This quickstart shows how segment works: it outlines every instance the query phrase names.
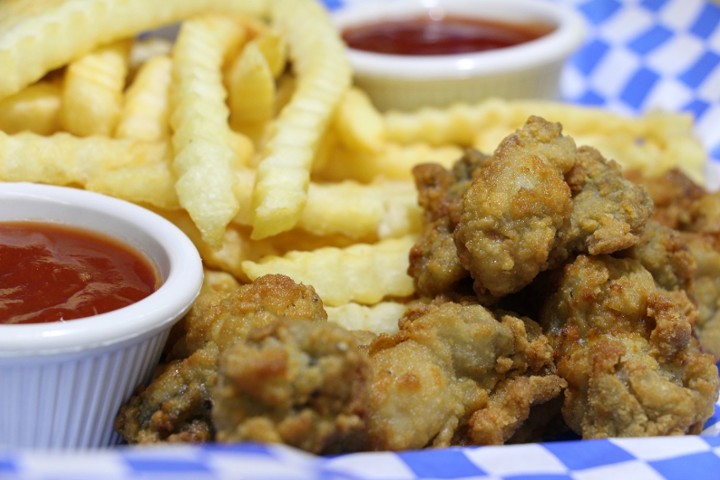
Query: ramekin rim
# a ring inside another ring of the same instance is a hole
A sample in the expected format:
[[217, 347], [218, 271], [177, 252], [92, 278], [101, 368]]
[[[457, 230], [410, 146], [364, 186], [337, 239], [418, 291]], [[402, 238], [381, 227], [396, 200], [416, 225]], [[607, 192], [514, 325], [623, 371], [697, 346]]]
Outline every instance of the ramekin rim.
[[[557, 29], [535, 40], [519, 45], [497, 50], [474, 53], [436, 56], [409, 56], [372, 53], [348, 48], [347, 53], [356, 75], [363, 78], [399, 79], [426, 81], [452, 80], [487, 75], [498, 75], [536, 68], [542, 65], [564, 60], [581, 45], [586, 33], [585, 21], [582, 16], [568, 5], [541, 0], [484, 0], [475, 2], [478, 6], [495, 4], [502, 5], [506, 8], [528, 8], [556, 19]], [[398, 9], [406, 7], [412, 11], [419, 11], [429, 8], [427, 5], [468, 3], [468, 0], [437, 0], [429, 3], [418, 0], [398, 0], [388, 5]], [[357, 12], [369, 12], [370, 4], [345, 7], [332, 15], [338, 28], [353, 24], [353, 16]]]
[[0, 182], [0, 198], [23, 197], [39, 198], [114, 215], [124, 221], [131, 222], [157, 240], [168, 257], [169, 269], [167, 277], [157, 290], [142, 300], [117, 310], [81, 319], [40, 324], [0, 324], [0, 363], [14, 358], [45, 356], [90, 351], [130, 341], [135, 338], [140, 340], [167, 328], [189, 309], [199, 293], [202, 284], [203, 270], [201, 258], [192, 241], [175, 225], [156, 213], [127, 201], [98, 193], [70, 187], [24, 182]]

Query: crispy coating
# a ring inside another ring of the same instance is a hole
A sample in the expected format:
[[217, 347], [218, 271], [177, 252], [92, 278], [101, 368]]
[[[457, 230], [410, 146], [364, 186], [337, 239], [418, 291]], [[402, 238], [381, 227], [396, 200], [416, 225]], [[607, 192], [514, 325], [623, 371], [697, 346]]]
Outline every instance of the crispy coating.
[[[171, 351], [176, 355], [165, 362], [153, 381], [122, 406], [116, 422], [117, 431], [130, 443], [230, 441], [281, 442], [319, 455], [362, 450], [402, 449], [465, 444], [498, 444], [509, 440], [527, 423], [534, 426], [544, 424], [544, 419], [530, 419], [533, 409], [559, 396], [566, 382], [554, 373], [550, 344], [535, 322], [503, 312], [492, 313], [476, 303], [462, 304], [438, 300], [430, 304], [415, 302], [400, 321], [398, 333], [368, 338], [327, 321], [313, 288], [301, 286], [282, 276], [268, 276], [230, 291], [205, 291], [185, 321]], [[188, 352], [190, 346], [198, 347], [184, 358], [178, 352]]]
[[656, 283], [661, 287], [667, 290], [690, 290], [697, 271], [697, 261], [688, 243], [688, 236], [651, 218], [646, 224], [640, 237], [640, 241], [630, 249], [623, 253], [623, 256], [637, 258], [652, 275]]
[[189, 314], [172, 332], [157, 377], [123, 406], [116, 420], [117, 431], [130, 443], [224, 441], [282, 442], [313, 453], [330, 454], [363, 450], [399, 450], [458, 445], [486, 445], [539, 440], [544, 432], [570, 428], [584, 438], [697, 433], [714, 410], [719, 381], [714, 357], [703, 350], [720, 353], [720, 197], [703, 192], [677, 173], [668, 177], [668, 190], [648, 190], [623, 175], [618, 166], [591, 147], [577, 147], [558, 124], [530, 116], [525, 126], [506, 138], [491, 156], [469, 149], [450, 171], [438, 165], [420, 165], [413, 170], [424, 217], [423, 233], [410, 252], [408, 273], [414, 278], [417, 294], [392, 335], [350, 331], [330, 322], [314, 290], [280, 275], [261, 277], [251, 285], [237, 286], [216, 278], [204, 291]]
[[687, 289], [688, 293], [697, 306], [698, 310], [698, 317], [694, 327], [703, 348], [714, 355], [716, 359], [720, 361], [720, 245], [718, 237], [713, 234], [706, 234], [687, 232], [683, 232], [682, 235], [696, 264], [690, 285]]
[[[714, 244], [707, 239], [720, 231], [720, 205], [676, 174], [669, 178], [670, 193], [664, 193], [662, 208], [672, 208], [670, 199], [684, 194], [683, 209], [655, 213], [655, 203], [644, 187], [626, 178], [616, 163], [606, 160], [597, 150], [586, 146], [576, 148], [572, 140], [562, 136], [561, 126], [532, 116], [524, 127], [504, 139], [492, 156], [477, 164], [462, 183], [437, 167], [415, 171], [417, 185], [434, 185], [421, 200], [429, 224], [418, 243], [419, 261], [409, 271], [419, 286], [434, 285], [419, 291], [451, 298], [465, 281], [446, 239], [452, 234], [460, 264], [470, 274], [477, 299], [484, 305], [494, 305], [538, 317], [551, 339], [559, 375], [568, 382], [561, 411], [566, 424], [585, 438], [696, 433], [712, 413], [718, 390], [717, 368], [695, 338], [694, 327], [720, 320], [717, 298], [720, 293], [720, 271], [715, 272]], [[507, 431], [497, 419], [513, 416], [518, 391], [531, 392], [544, 404], [552, 405], [553, 389], [530, 375], [504, 386], [505, 378], [498, 377], [494, 396], [475, 415], [473, 442], [508, 441]], [[417, 362], [429, 362], [442, 373], [421, 382], [425, 386], [438, 377], [448, 384], [436, 384], [433, 396], [455, 407], [456, 413], [479, 398], [453, 392], [451, 375], [438, 366], [427, 353], [418, 354]], [[449, 431], [457, 432], [462, 415], [444, 417], [444, 426], [432, 441], [442, 444]], [[701, 235], [676, 231], [678, 227], [704, 230]], [[434, 417], [422, 410], [424, 422]], [[408, 357], [416, 350], [406, 346]], [[441, 208], [430, 204], [438, 198]]]
[[706, 194], [696, 199], [691, 206], [691, 220], [682, 230], [715, 235], [720, 234], [720, 192], [706, 192]]
[[715, 355], [716, 359], [720, 360], [720, 192], [708, 192], [703, 196], [697, 199], [692, 206], [692, 220], [685, 228], [683, 233], [687, 241], [691, 252], [696, 260], [697, 266], [690, 291], [692, 298], [697, 302], [699, 310], [699, 317], [696, 326], [700, 340], [704, 348]]
[[488, 157], [477, 150], [469, 149], [456, 163], [451, 171], [437, 164], [423, 164], [416, 166], [413, 170], [420, 205], [424, 213], [423, 233], [410, 250], [408, 274], [413, 277], [416, 291], [419, 295], [430, 297], [467, 289], [464, 285], [471, 275], [460, 262], [453, 237], [453, 233], [459, 217], [459, 200], [468, 188], [475, 174]]
[[473, 291], [466, 286], [471, 282], [470, 275], [460, 261], [452, 234], [453, 228], [448, 218], [424, 225], [422, 233], [410, 249], [408, 273], [413, 279], [416, 293], [423, 296], [432, 297], [443, 294], [450, 295], [457, 292]]
[[475, 412], [470, 419], [469, 435], [472, 444], [489, 445], [497, 445], [505, 443], [518, 443], [544, 440], [542, 434], [560, 409], [556, 402], [566, 385], [566, 381], [557, 375], [527, 375], [501, 380], [493, 392], [486, 407]]
[[454, 238], [460, 261], [471, 274], [474, 281], [474, 290], [482, 298], [497, 298], [516, 291], [530, 283], [539, 272], [547, 268], [549, 255], [554, 246], [557, 233], [568, 222], [572, 209], [571, 191], [563, 175], [575, 165], [576, 148], [572, 138], [561, 136], [561, 125], [548, 122], [538, 117], [531, 117], [523, 128], [505, 138], [488, 161], [480, 167], [476, 177], [463, 196], [459, 221], [454, 231]]
[[561, 125], [530, 116], [524, 127], [504, 139], [492, 157], [479, 166], [473, 181], [462, 197], [459, 218], [453, 232], [460, 262], [472, 275], [474, 291], [486, 303], [518, 291], [530, 284], [540, 272], [556, 267], [579, 253], [606, 254], [629, 248], [638, 242], [645, 222], [653, 213], [653, 204], [645, 190], [626, 179], [615, 162], [605, 160], [597, 150], [584, 146], [577, 149], [572, 139], [562, 135]]
[[704, 421], [713, 413], [718, 393], [718, 373], [712, 356], [702, 352], [691, 330], [698, 312], [682, 290], [667, 291], [658, 287], [650, 274], [637, 259], [581, 255], [562, 269], [556, 293], [549, 298], [541, 316], [541, 323], [552, 341], [559, 374], [568, 381], [563, 408], [563, 415], [568, 425], [584, 438], [593, 438], [700, 433]]
[[571, 189], [573, 206], [570, 221], [559, 233], [551, 255], [550, 266], [555, 266], [580, 253], [588, 253], [592, 255], [609, 254], [629, 248], [638, 243], [645, 224], [653, 213], [653, 201], [644, 189], [626, 179], [617, 163], [605, 159], [598, 150], [587, 146], [582, 146], [577, 149], [576, 163], [566, 176], [566, 181]]
[[195, 352], [184, 360], [175, 360], [161, 365], [156, 372], [152, 382], [146, 387], [136, 392], [121, 408], [116, 418], [114, 427], [126, 442], [143, 444], [161, 442], [204, 442], [212, 439], [215, 433], [210, 420], [210, 412], [212, 405], [209, 393], [209, 385], [213, 383], [216, 375], [217, 348], [213, 346]]
[[529, 416], [532, 406], [546, 402], [560, 394], [565, 382], [553, 373], [552, 352], [538, 325], [528, 319], [521, 319], [508, 314], [495, 315], [480, 305], [444, 302], [412, 308], [401, 321], [399, 332], [393, 335], [381, 335], [370, 346], [373, 377], [369, 387], [367, 428], [371, 449], [394, 450], [446, 446], [454, 444], [498, 444], [508, 440]]
[[[654, 222], [649, 222], [646, 228], [655, 232], [642, 235], [647, 239], [637, 256], [652, 273], [658, 283], [667, 289], [684, 289], [698, 307], [698, 316], [694, 328], [703, 348], [720, 360], [720, 193], [707, 191], [679, 170], [672, 170], [659, 177], [649, 177], [637, 172], [629, 172], [628, 177], [646, 187], [655, 205]], [[656, 233], [656, 238], [650, 238]]]
[[697, 200], [703, 197], [706, 193], [705, 189], [696, 183], [679, 169], [672, 169], [658, 177], [645, 175], [642, 171], [634, 170], [624, 172], [627, 178], [637, 184], [643, 186], [650, 196], [654, 204], [654, 211], [653, 216], [659, 223], [675, 229], [683, 230], [688, 225], [693, 223], [692, 217], [693, 205]]
[[264, 328], [255, 330], [243, 341], [237, 342], [223, 353], [219, 361], [218, 380], [212, 391], [213, 402], [212, 419], [217, 432], [216, 439], [221, 442], [248, 441], [283, 443], [311, 452], [323, 454], [357, 450], [365, 444], [364, 398], [366, 385], [370, 372], [369, 358], [352, 333], [333, 323], [282, 319]]
[[287, 277], [279, 275], [268, 275], [249, 285], [245, 285], [228, 292], [206, 289], [173, 333], [174, 344], [168, 346], [169, 354], [166, 362], [160, 366], [153, 380], [129, 399], [121, 408], [115, 422], [115, 430], [129, 443], [205, 441], [215, 438], [211, 417], [212, 403], [211, 391], [217, 380], [218, 363], [222, 353], [237, 341], [246, 337], [253, 329], [267, 327], [282, 318], [322, 321], [327, 318], [320, 299], [312, 287], [297, 284]]

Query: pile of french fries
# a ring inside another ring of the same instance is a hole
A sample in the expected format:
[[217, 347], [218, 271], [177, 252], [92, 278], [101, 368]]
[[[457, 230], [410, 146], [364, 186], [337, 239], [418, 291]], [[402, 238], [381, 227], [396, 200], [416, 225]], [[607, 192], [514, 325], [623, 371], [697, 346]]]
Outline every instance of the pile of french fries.
[[700, 182], [706, 155], [688, 116], [663, 112], [628, 118], [601, 110], [552, 102], [488, 100], [479, 104], [406, 112], [380, 112], [352, 82], [352, 72], [341, 39], [322, 5], [315, 0], [3, 0], [0, 4], [0, 180], [39, 182], [89, 189], [138, 203], [163, 215], [182, 228], [196, 244], [208, 269], [225, 272], [241, 283], [268, 273], [284, 273], [317, 289], [332, 318], [353, 328], [390, 329], [404, 309], [402, 300], [413, 294], [413, 283], [407, 272], [408, 252], [421, 228], [421, 217], [411, 172], [413, 165], [433, 161], [449, 167], [469, 146], [491, 153], [502, 138], [534, 114], [561, 123], [577, 143], [593, 145], [624, 166], [659, 173], [678, 166]]

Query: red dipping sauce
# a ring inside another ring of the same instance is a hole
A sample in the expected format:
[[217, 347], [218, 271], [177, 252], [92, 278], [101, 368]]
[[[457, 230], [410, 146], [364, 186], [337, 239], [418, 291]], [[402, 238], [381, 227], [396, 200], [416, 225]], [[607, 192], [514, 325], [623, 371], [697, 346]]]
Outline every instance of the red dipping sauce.
[[153, 266], [144, 256], [116, 240], [90, 231], [61, 225], [32, 222], [1, 222], [0, 227], [0, 323], [13, 324], [44, 323], [82, 318], [118, 309], [141, 300], [155, 291], [159, 285], [159, 278]]
[[540, 23], [505, 23], [497, 21], [449, 16], [442, 16], [438, 18], [426, 16], [419, 16], [414, 18], [392, 20], [349, 27], [342, 31], [342, 38], [350, 48], [369, 52], [400, 55], [441, 55], [479, 52], [510, 47], [531, 41], [550, 33], [555, 27]]

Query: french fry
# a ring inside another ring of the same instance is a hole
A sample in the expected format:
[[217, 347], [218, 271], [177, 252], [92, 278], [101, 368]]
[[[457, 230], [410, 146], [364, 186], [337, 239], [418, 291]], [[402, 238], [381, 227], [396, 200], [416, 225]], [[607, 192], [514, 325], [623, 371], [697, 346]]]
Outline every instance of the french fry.
[[18, 92], [41, 78], [48, 72], [62, 66], [102, 45], [123, 39], [209, 11], [224, 12], [262, 16], [267, 15], [269, 0], [170, 0], [162, 1], [132, 0], [32, 0], [1, 0], [0, 5], [0, 94], [1, 99]]
[[313, 0], [279, 0], [274, 2], [271, 14], [276, 28], [285, 37], [289, 47], [289, 57], [293, 63], [297, 77], [297, 85], [291, 100], [281, 111], [263, 151], [259, 162], [253, 194], [253, 239], [265, 238], [292, 229], [300, 219], [306, 200], [311, 168], [317, 145], [321, 138], [344, 91], [349, 87], [351, 80], [351, 69], [346, 56], [344, 46], [328, 14], [321, 5]]
[[331, 233], [340, 233], [353, 238], [364, 238], [375, 234], [385, 212], [382, 200], [376, 195], [380, 190], [365, 187], [357, 183], [348, 181], [335, 184], [310, 185], [308, 198], [299, 223], [300, 227], [316, 235], [325, 235]]
[[169, 92], [171, 81], [172, 61], [168, 55], [159, 55], [151, 58], [141, 66], [127, 90], [115, 132], [116, 138], [128, 138], [149, 141], [163, 141], [168, 139], [169, 133]]
[[239, 205], [238, 212], [231, 222], [244, 226], [250, 226], [252, 222], [252, 190], [255, 180], [255, 169], [242, 166], [235, 169], [236, 180], [234, 193]]
[[333, 121], [333, 126], [337, 133], [340, 141], [347, 149], [362, 152], [374, 153], [378, 152], [383, 148], [385, 140], [384, 123], [382, 115], [372, 104], [367, 94], [354, 87], [347, 90], [342, 97]]
[[648, 174], [660, 174], [672, 167], [678, 167], [699, 183], [703, 183], [703, 168], [707, 156], [702, 145], [693, 132], [690, 115], [667, 112], [653, 112], [637, 117], [622, 115], [602, 109], [550, 101], [489, 99], [474, 105], [459, 104], [446, 108], [427, 108], [414, 112], [385, 112], [384, 117], [387, 141], [405, 145], [423, 141], [435, 146], [449, 145], [472, 146], [488, 153], [494, 149], [502, 138], [521, 126], [531, 114], [562, 123], [565, 134], [572, 136], [578, 144], [589, 144], [599, 149], [606, 157], [614, 159], [624, 167], [647, 169]]
[[477, 132], [485, 126], [506, 125], [506, 120], [502, 117], [509, 104], [501, 100], [490, 99], [475, 105], [458, 104], [445, 108], [425, 108], [412, 112], [389, 111], [384, 114], [384, 118], [386, 137], [388, 141], [400, 144], [412, 144], [420, 142], [434, 146], [449, 145], [470, 146]]
[[351, 238], [338, 234], [332, 234], [321, 236], [314, 235], [300, 228], [298, 228], [261, 240], [261, 242], [268, 242], [278, 251], [277, 256], [281, 256], [292, 251], [297, 251], [308, 252], [327, 247], [340, 248], [345, 248], [358, 243], [371, 243], [356, 239]]
[[353, 303], [337, 306], [326, 306], [325, 309], [328, 315], [328, 321], [336, 323], [349, 330], [363, 330], [372, 332], [376, 334], [391, 334], [398, 331], [398, 321], [407, 309], [407, 305], [397, 302], [380, 302], [370, 306]]
[[229, 273], [224, 271], [221, 271], [205, 268], [202, 289], [204, 291], [212, 290], [218, 292], [230, 292], [240, 285], [236, 278]]
[[405, 145], [394, 143], [387, 143], [380, 152], [374, 153], [340, 147], [335, 148], [329, 155], [328, 159], [313, 173], [317, 178], [326, 181], [340, 181], [344, 179], [352, 179], [366, 184], [377, 179], [412, 180], [412, 168], [417, 164], [430, 162], [438, 163], [449, 168], [462, 155], [463, 151], [461, 147], [454, 145], [431, 146], [423, 143], [417, 143]]
[[[348, 239], [370, 241], [403, 236], [419, 232], [421, 223], [421, 211], [417, 203], [417, 196], [414, 184], [409, 181], [382, 181], [368, 185], [350, 181], [334, 183], [310, 183], [308, 191], [308, 199], [300, 219], [296, 227], [319, 237], [340, 235]], [[240, 212], [233, 220], [234, 224], [246, 226], [250, 224], [250, 207], [251, 200], [248, 189], [254, 182], [254, 170], [240, 167], [237, 171], [237, 181], [236, 196], [241, 205]], [[286, 232], [297, 236], [297, 230]]]
[[[328, 128], [319, 141], [316, 149], [311, 172], [312, 177], [317, 178], [316, 172], [323, 172], [327, 167], [327, 163], [333, 159], [335, 150], [341, 147], [340, 146], [337, 133], [334, 128]], [[344, 177], [337, 180], [340, 181], [344, 180]]]
[[[85, 184], [86, 189], [121, 198], [129, 201], [159, 208], [172, 209], [179, 209], [179, 204], [175, 190], [175, 178], [170, 170], [169, 158], [154, 162], [137, 165], [132, 165], [105, 172], [98, 173], [88, 178]], [[150, 144], [158, 148], [166, 148], [164, 143]]]
[[529, 100], [509, 101], [498, 99], [490, 99], [474, 105], [464, 104], [457, 104], [447, 108], [424, 108], [415, 112], [390, 111], [385, 114], [386, 133], [390, 141], [406, 144], [422, 141], [434, 145], [445, 145], [449, 144], [469, 146], [475, 143], [476, 136], [487, 128], [507, 128], [511, 131], [521, 126], [529, 116], [535, 114], [573, 127], [575, 131], [582, 132], [590, 131], [594, 128], [606, 129], [601, 125], [603, 120], [612, 119], [618, 123], [614, 130], [620, 132], [630, 129], [633, 133], [637, 133], [637, 126], [631, 119], [611, 114], [604, 110], [581, 107], [555, 102], [533, 101]]
[[386, 298], [410, 296], [414, 291], [412, 278], [406, 273], [409, 251], [415, 239], [412, 235], [400, 238], [383, 240], [374, 244], [355, 244], [345, 248], [326, 247], [307, 252], [292, 251], [281, 257], [269, 256], [258, 262], [244, 261], [242, 267], [247, 276], [252, 280], [269, 273], [279, 273], [287, 275], [298, 282], [313, 285], [325, 304], [335, 306], [356, 302], [361, 304], [372, 305]]
[[252, 137], [259, 137], [267, 122], [273, 117], [275, 102], [275, 81], [270, 67], [257, 42], [253, 40], [249, 42], [228, 68], [225, 80], [228, 92], [228, 101], [230, 112], [230, 125], [234, 130], [247, 133]]
[[287, 62], [287, 45], [284, 37], [278, 32], [272, 29], [265, 29], [253, 40], [264, 57], [274, 78], [278, 78], [285, 69]]
[[[235, 170], [244, 167], [249, 167], [252, 162], [255, 150], [255, 146], [252, 140], [247, 136], [238, 132], [230, 131], [230, 145], [234, 152], [234, 160], [233, 165]], [[253, 188], [250, 185], [249, 191]]]
[[59, 116], [61, 105], [61, 85], [55, 82], [41, 81], [29, 86], [17, 93], [0, 101], [0, 130], [6, 133], [11, 134], [27, 131], [45, 135], [49, 135], [56, 132], [59, 128]]
[[[655, 156], [638, 154], [635, 160], [618, 156], [618, 162], [625, 162], [624, 166], [629, 167], [653, 169], [653, 165], [659, 166], [655, 173], [660, 174], [674, 167], [678, 167], [701, 185], [705, 183], [706, 177], [707, 152], [703, 144], [694, 131], [694, 121], [690, 114], [681, 114], [669, 112], [651, 112], [645, 116], [643, 138], [658, 146], [659, 153]], [[651, 147], [648, 144], [642, 153], [649, 153]], [[636, 140], [635, 145], [639, 144]]]
[[128, 61], [131, 41], [121, 41], [98, 49], [74, 61], [67, 67], [62, 90], [62, 107], [60, 113], [61, 127], [66, 131], [79, 136], [101, 135], [110, 136], [114, 131], [120, 116], [123, 100], [123, 92], [128, 71]]
[[172, 144], [174, 149], [173, 170], [177, 177], [176, 190], [180, 203], [188, 212], [198, 227], [204, 240], [212, 246], [220, 246], [227, 223], [238, 213], [239, 205], [234, 193], [236, 182], [234, 168], [235, 156], [228, 122], [229, 112], [225, 100], [226, 94], [222, 80], [222, 68], [226, 56], [241, 40], [241, 35], [234, 21], [228, 17], [208, 15], [183, 22], [174, 48], [171, 91], [171, 110]]
[[124, 168], [161, 164], [167, 159], [167, 145], [163, 143], [151, 143], [114, 139], [100, 136], [81, 138], [62, 132], [49, 136], [43, 136], [32, 133], [21, 133], [11, 136], [0, 131], [0, 179], [7, 181], [22, 181], [82, 186], [113, 171], [118, 171]]
[[185, 210], [170, 210], [164, 209], [157, 212], [178, 226], [191, 240], [198, 250], [205, 265], [231, 274], [244, 283], [249, 281], [242, 267], [242, 261], [257, 261], [266, 256], [280, 253], [271, 243], [251, 241], [249, 228], [232, 226], [224, 231], [222, 241], [219, 246], [212, 246], [205, 242], [199, 230]]
[[379, 185], [382, 189], [382, 195], [385, 206], [385, 214], [377, 228], [377, 234], [379, 239], [392, 238], [420, 232], [422, 228], [422, 215], [421, 210], [418, 204], [417, 193], [415, 189], [414, 182], [399, 182], [390, 181], [386, 182], [380, 182]]
[[277, 79], [276, 86], [276, 94], [275, 96], [276, 100], [274, 108], [274, 115], [277, 116], [285, 107], [288, 104], [294, 93], [297, 85], [296, 77], [291, 74], [284, 74]]
[[365, 185], [350, 181], [345, 181], [334, 184], [311, 184], [308, 193], [308, 200], [299, 222], [298, 227], [317, 235], [341, 234], [350, 238], [363, 239], [378, 239], [403, 236], [419, 231], [421, 220], [421, 211], [417, 204], [417, 197], [414, 184], [410, 182], [382, 182], [375, 185]]

